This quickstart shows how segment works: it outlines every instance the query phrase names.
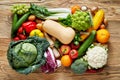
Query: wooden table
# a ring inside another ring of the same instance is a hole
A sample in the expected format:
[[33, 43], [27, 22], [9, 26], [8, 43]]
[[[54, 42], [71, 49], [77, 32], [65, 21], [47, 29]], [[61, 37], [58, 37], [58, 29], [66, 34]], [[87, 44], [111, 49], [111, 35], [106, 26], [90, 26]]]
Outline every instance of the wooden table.
[[[0, 0], [0, 80], [74, 80], [95, 80], [120, 80], [120, 0]], [[106, 14], [105, 17], [108, 19], [109, 23], [108, 30], [109, 30], [111, 35], [109, 43], [109, 54], [108, 63], [103, 72], [95, 74], [85, 74], [79, 75], [68, 72], [70, 71], [65, 69], [64, 68], [60, 69], [54, 73], [49, 74], [39, 73], [38, 72], [32, 73], [28, 75], [19, 74], [13, 70], [11, 68], [8, 63], [6, 55], [8, 47], [8, 45], [10, 41], [11, 22], [11, 16], [10, 7], [14, 4], [23, 3], [28, 4], [31, 2], [33, 2], [37, 4], [45, 5], [48, 7], [69, 7], [75, 4], [84, 5], [89, 6], [87, 7], [99, 6], [99, 7], [104, 9]]]

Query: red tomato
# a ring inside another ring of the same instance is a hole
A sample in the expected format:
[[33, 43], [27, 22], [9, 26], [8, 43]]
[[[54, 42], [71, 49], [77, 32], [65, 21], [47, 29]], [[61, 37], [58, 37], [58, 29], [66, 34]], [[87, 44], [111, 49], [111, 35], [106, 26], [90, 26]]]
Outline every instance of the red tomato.
[[70, 50], [71, 50], [70, 46], [66, 45], [62, 45], [60, 48], [60, 52], [63, 54], [69, 54]]
[[72, 42], [70, 45], [72, 49], [78, 49], [80, 46], [80, 44], [76, 45]]
[[74, 49], [72, 49], [69, 54], [69, 55], [72, 59], [76, 59], [78, 56], [78, 51]]

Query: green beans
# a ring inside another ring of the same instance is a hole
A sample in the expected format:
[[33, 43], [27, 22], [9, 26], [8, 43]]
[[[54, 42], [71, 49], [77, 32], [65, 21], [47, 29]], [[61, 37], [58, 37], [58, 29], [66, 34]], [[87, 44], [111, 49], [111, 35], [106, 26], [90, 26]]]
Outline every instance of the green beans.
[[[14, 34], [16, 33], [19, 27], [22, 25], [23, 22], [25, 22], [27, 20], [28, 16], [31, 14], [28, 12], [22, 16], [17, 22], [14, 21], [13, 25], [14, 25], [12, 30], [12, 37], [14, 37]], [[15, 24], [16, 23], [16, 24]]]

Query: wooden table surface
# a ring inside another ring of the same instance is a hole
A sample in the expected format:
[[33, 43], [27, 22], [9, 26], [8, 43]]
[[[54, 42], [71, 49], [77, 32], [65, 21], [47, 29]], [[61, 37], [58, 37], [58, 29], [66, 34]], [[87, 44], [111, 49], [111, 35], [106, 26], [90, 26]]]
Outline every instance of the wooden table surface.
[[[79, 79], [84, 80], [120, 80], [120, 0], [0, 0], [0, 80], [81, 80]], [[14, 4], [30, 4], [28, 3], [33, 2], [40, 5], [44, 5], [48, 7], [69, 7], [75, 4], [84, 5], [88, 6], [89, 7], [97, 6], [104, 9], [106, 14], [105, 15], [109, 22], [108, 30], [109, 30], [111, 35], [109, 43], [109, 54], [108, 63], [104, 70], [100, 73], [90, 74], [86, 73], [81, 75], [74, 74], [72, 73], [68, 70], [64, 68], [62, 68], [58, 69], [55, 73], [47, 74], [35, 72], [28, 75], [26, 75], [20, 74], [11, 69], [11, 68], [8, 63], [6, 55], [7, 53], [8, 46], [10, 41], [11, 21], [11, 16], [10, 7]]]

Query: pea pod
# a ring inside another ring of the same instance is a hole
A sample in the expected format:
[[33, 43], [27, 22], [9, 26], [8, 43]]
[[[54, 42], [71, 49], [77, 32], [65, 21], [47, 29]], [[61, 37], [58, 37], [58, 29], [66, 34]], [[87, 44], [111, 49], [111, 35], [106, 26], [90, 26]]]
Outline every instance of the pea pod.
[[86, 50], [88, 49], [88, 48], [93, 42], [95, 38], [96, 32], [95, 30], [92, 30], [89, 36], [85, 41], [80, 47], [78, 50], [78, 57], [80, 57], [84, 55]]

